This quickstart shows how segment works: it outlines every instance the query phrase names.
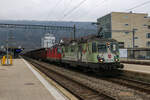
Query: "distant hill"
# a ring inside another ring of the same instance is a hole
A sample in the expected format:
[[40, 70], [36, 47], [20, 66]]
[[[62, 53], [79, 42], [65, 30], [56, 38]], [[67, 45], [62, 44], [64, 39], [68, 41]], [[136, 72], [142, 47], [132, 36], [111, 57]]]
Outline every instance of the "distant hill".
[[[54, 34], [58, 42], [61, 38], [65, 38], [69, 37], [69, 38], [73, 37], [73, 32], [65, 31], [66, 30], [62, 31], [57, 30], [53, 31], [46, 31], [38, 29], [8, 29], [10, 30], [4, 29], [0, 29], [0, 46], [3, 45], [5, 45], [6, 37], [7, 37], [7, 33], [11, 33], [8, 35], [14, 38], [12, 40], [11, 38], [11, 43], [8, 45], [17, 46], [19, 45], [27, 49], [33, 49], [40, 48], [41, 46], [41, 39], [44, 35], [45, 33], [49, 32]], [[88, 35], [92, 34], [96, 34], [97, 30], [96, 26], [92, 25], [91, 22], [65, 22], [49, 21], [19, 21], [3, 20], [5, 21], [1, 20], [0, 19], [0, 23], [13, 24], [24, 24], [41, 25], [45, 25], [62, 26], [73, 26], [75, 24], [77, 28], [76, 36], [79, 37], [87, 36]]]

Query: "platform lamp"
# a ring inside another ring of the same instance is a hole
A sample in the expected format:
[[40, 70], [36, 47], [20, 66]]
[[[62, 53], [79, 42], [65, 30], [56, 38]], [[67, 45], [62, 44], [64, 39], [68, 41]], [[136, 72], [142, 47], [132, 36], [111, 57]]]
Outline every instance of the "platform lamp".
[[4, 50], [4, 45], [2, 45], [1, 48], [1, 50]]
[[133, 36], [132, 34], [133, 46], [133, 58], [135, 58], [135, 54], [134, 50], [135, 46], [135, 32], [139, 29], [133, 28], [132, 32]]

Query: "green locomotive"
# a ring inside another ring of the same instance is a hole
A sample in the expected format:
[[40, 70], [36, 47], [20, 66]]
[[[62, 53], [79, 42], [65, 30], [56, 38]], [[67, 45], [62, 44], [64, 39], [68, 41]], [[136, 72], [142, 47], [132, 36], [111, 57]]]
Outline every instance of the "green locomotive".
[[123, 68], [123, 66], [124, 65], [120, 64], [119, 57], [119, 49], [118, 42], [116, 40], [112, 39], [104, 39], [96, 36], [91, 38], [86, 39], [82, 39], [78, 41], [72, 41], [68, 43], [64, 43], [61, 48], [62, 54], [62, 60], [61, 58], [62, 63], [64, 63], [73, 66], [79, 67], [85, 69], [89, 69], [95, 71], [111, 70], [114, 70]]

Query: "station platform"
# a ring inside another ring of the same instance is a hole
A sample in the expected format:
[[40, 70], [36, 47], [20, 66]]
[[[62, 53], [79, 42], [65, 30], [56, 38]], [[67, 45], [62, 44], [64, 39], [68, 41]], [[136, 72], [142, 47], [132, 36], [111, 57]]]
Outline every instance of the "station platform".
[[67, 98], [56, 89], [50, 84], [41, 76], [40, 75], [37, 71], [33, 69], [31, 65], [23, 59], [16, 59], [14, 60], [13, 61], [13, 65], [11, 66], [1, 66], [0, 64], [0, 100], [67, 100]]
[[135, 72], [148, 73], [150, 74], [150, 66], [148, 65], [143, 65], [131, 64], [127, 64], [123, 63], [124, 65], [124, 70], [135, 71]]
[[125, 77], [128, 78], [138, 80], [143, 82], [150, 83], [150, 66], [148, 65], [142, 65], [134, 64], [130, 64], [122, 63], [124, 64], [124, 68], [121, 70], [123, 70], [123, 74], [122, 72], [123, 76], [127, 76]]
[[120, 61], [122, 63], [135, 64], [146, 65], [150, 65], [150, 60], [143, 60], [133, 59], [121, 58]]

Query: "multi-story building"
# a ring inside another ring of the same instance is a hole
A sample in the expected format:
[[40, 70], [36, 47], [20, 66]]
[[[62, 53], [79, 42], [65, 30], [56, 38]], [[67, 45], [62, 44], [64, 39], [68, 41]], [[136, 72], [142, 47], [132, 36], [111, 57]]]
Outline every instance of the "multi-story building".
[[134, 45], [134, 48], [150, 48], [150, 17], [148, 17], [148, 14], [144, 13], [134, 13], [130, 12], [130, 13], [117, 12], [113, 12], [109, 14], [102, 17], [98, 19], [97, 20], [99, 24], [98, 28], [99, 27], [102, 27], [103, 29], [101, 33], [105, 38], [112, 38], [117, 40], [122, 48], [133, 48]]
[[55, 43], [55, 36], [52, 34], [49, 33], [45, 34], [45, 35], [41, 40], [41, 44], [42, 48], [48, 48], [52, 47]]

